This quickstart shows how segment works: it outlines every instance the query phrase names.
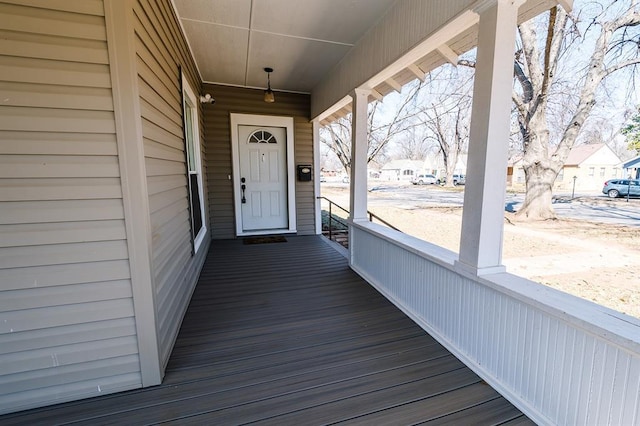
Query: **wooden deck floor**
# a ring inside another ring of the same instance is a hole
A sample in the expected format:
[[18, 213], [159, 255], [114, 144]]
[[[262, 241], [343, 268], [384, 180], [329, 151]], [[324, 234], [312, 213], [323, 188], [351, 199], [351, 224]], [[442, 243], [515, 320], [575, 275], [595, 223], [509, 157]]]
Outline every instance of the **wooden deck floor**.
[[242, 424], [255, 422], [277, 425], [304, 425], [341, 423], [371, 425], [392, 424], [533, 424], [525, 416], [348, 268], [346, 260], [319, 237], [287, 237], [288, 242], [248, 245], [239, 240], [214, 242], [170, 360], [163, 385], [59, 405], [0, 417], [0, 424], [151, 424], [160, 423], [206, 425]]

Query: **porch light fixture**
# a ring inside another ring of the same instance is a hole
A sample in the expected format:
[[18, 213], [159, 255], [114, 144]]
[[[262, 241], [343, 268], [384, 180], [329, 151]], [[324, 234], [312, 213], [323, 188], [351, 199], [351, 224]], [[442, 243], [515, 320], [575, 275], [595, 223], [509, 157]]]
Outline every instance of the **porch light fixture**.
[[211, 94], [208, 93], [203, 96], [202, 94], [200, 97], [200, 102], [204, 104], [215, 104], [215, 98], [213, 98]]
[[265, 67], [264, 70], [267, 74], [268, 86], [264, 93], [264, 102], [270, 103], [274, 103], [275, 102], [275, 98], [274, 93], [271, 89], [270, 82], [270, 73], [273, 72], [273, 69], [269, 67]]

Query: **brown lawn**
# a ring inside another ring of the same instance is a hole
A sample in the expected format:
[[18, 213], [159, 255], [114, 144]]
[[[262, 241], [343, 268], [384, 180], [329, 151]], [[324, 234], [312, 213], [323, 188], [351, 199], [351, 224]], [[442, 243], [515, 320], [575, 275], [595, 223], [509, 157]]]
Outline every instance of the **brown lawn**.
[[[592, 301], [640, 319], [640, 228], [604, 224], [568, 219], [529, 223], [517, 222], [511, 213], [506, 213], [505, 218], [503, 258], [507, 271]], [[459, 248], [462, 207], [428, 207], [414, 203], [403, 203], [378, 205], [374, 202], [376, 195], [374, 190], [369, 195], [371, 201], [369, 209], [404, 232], [457, 252]], [[348, 208], [348, 190], [343, 188], [322, 187], [323, 194]]]

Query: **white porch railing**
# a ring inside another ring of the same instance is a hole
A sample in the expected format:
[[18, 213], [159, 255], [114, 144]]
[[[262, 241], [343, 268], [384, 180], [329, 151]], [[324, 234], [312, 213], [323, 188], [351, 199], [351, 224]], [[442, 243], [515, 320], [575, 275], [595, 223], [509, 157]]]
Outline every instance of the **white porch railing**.
[[350, 225], [350, 261], [352, 268], [533, 420], [540, 424], [640, 425], [640, 321], [607, 308], [508, 273], [495, 274], [478, 277], [468, 276], [454, 267], [455, 253], [412, 237], [369, 222], [363, 222]]

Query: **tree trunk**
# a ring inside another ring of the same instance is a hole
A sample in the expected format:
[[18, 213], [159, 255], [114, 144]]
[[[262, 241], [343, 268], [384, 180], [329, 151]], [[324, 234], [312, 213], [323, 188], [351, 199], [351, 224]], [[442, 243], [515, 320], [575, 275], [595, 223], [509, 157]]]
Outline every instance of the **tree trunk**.
[[445, 186], [450, 187], [454, 186], [453, 181], [453, 176], [455, 172], [455, 168], [457, 163], [457, 159], [458, 155], [455, 149], [452, 149], [448, 156], [448, 160], [445, 165], [446, 174], [445, 179]]
[[535, 163], [525, 167], [526, 187], [526, 191], [525, 200], [521, 208], [516, 215], [516, 217], [537, 220], [542, 220], [555, 219], [555, 213], [552, 207], [552, 190], [557, 174], [553, 169], [540, 163]]
[[521, 124], [521, 130], [525, 147], [525, 151], [523, 159], [523, 166], [525, 174], [526, 189], [525, 200], [522, 206], [516, 214], [517, 218], [532, 220], [546, 220], [556, 218], [555, 213], [552, 207], [552, 193], [553, 185], [561, 167], [564, 162], [564, 157], [559, 164], [548, 157], [549, 139], [548, 124], [546, 114], [546, 97], [539, 101], [540, 107], [534, 110], [528, 121]]

